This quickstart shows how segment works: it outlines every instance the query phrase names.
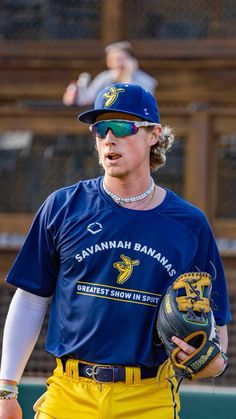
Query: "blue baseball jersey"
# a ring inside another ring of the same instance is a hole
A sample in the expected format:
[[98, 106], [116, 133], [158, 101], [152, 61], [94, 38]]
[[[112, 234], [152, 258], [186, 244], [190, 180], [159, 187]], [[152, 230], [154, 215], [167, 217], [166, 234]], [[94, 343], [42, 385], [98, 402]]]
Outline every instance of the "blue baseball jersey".
[[46, 350], [57, 357], [68, 356], [96, 363], [144, 366], [159, 366], [167, 357], [164, 348], [158, 339], [155, 326], [160, 299], [168, 287], [181, 273], [199, 270], [208, 272], [217, 279], [213, 280], [212, 298], [215, 318], [218, 325], [224, 325], [231, 319], [223, 267], [212, 232], [205, 216], [201, 211], [167, 189], [164, 201], [154, 209], [143, 211], [127, 209], [116, 204], [104, 191], [101, 178], [81, 182], [54, 192], [47, 199], [37, 213], [25, 242], [7, 278], [7, 282], [39, 296], [52, 296], [46, 344]]

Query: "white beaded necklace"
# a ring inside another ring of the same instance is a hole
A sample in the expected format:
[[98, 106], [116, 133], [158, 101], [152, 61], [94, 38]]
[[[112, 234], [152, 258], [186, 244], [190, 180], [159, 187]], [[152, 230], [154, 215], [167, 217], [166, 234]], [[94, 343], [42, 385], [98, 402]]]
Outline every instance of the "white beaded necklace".
[[136, 196], [128, 198], [122, 198], [118, 196], [109, 190], [105, 184], [104, 179], [103, 182], [103, 188], [106, 193], [121, 205], [125, 205], [124, 204], [136, 202], [142, 200], [152, 193], [155, 187], [155, 184], [153, 179], [151, 177], [151, 183], [149, 187], [143, 194]]

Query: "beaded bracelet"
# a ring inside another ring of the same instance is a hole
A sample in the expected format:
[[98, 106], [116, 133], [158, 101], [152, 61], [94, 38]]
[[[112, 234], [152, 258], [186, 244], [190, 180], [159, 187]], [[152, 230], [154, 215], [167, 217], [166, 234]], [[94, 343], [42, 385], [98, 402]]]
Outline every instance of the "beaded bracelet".
[[0, 400], [9, 399], [17, 399], [18, 393], [18, 389], [17, 385], [5, 384], [0, 384]]

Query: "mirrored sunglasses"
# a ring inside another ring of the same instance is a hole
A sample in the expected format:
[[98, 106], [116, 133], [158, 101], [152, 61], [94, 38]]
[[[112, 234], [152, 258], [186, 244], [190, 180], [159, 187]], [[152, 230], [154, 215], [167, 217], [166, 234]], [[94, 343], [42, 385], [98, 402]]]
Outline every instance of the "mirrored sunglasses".
[[99, 121], [91, 125], [90, 126], [89, 128], [95, 138], [105, 138], [106, 134], [107, 134], [108, 130], [111, 130], [116, 137], [123, 137], [127, 136], [134, 135], [138, 132], [139, 128], [142, 127], [155, 126], [160, 124], [143, 121], [137, 122], [139, 121], [119, 120], [105, 120], [103, 121]]

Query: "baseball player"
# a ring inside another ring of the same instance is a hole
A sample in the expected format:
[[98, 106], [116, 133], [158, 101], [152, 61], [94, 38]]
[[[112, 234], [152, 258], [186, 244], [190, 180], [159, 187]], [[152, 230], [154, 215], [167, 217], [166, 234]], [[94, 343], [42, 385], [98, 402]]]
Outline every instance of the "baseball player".
[[[47, 392], [35, 403], [36, 418], [83, 419], [101, 418], [106, 419], [124, 418], [135, 419], [171, 419], [179, 417], [180, 405], [176, 379], [164, 347], [157, 335], [155, 325], [161, 296], [181, 273], [198, 269], [209, 273], [214, 267], [215, 277], [213, 283], [214, 315], [219, 329], [222, 354], [227, 351], [227, 324], [231, 318], [223, 267], [212, 232], [205, 216], [201, 211], [172, 192], [155, 184], [150, 173], [165, 163], [167, 150], [171, 147], [173, 140], [171, 130], [161, 126], [157, 103], [151, 94], [138, 85], [119, 83], [106, 88], [99, 93], [93, 109], [79, 115], [79, 120], [87, 124], [95, 141], [100, 163], [104, 170], [104, 175], [96, 179], [78, 182], [74, 185], [57, 190], [48, 197], [37, 213], [25, 242], [7, 278], [7, 282], [17, 287], [6, 319], [2, 357], [0, 389], [0, 417], [4, 419], [12, 417], [21, 419], [21, 410], [17, 400], [17, 385], [39, 334], [47, 306], [50, 301], [50, 314], [46, 344], [46, 350], [56, 358], [56, 368], [47, 383]], [[198, 376], [202, 378], [221, 374], [225, 368], [225, 356], [221, 355]], [[194, 352], [196, 348], [173, 335], [173, 342], [180, 348], [178, 356], [182, 361]], [[20, 334], [24, 324], [24, 335]]]

